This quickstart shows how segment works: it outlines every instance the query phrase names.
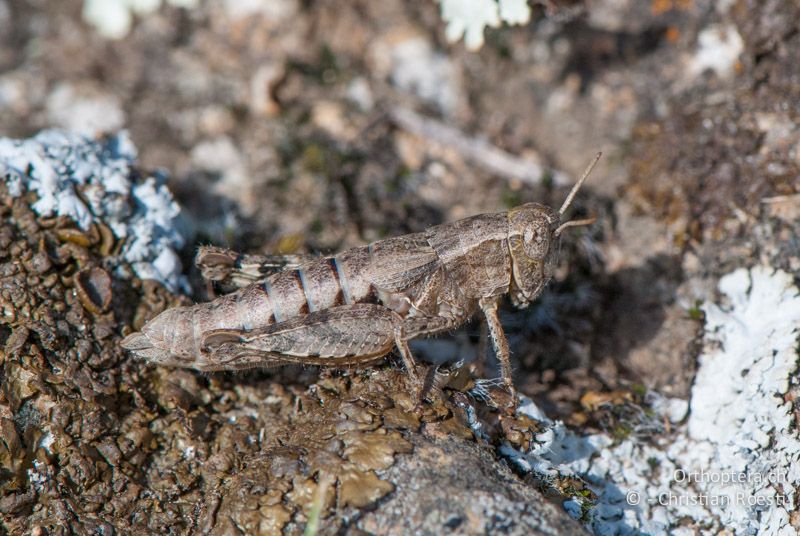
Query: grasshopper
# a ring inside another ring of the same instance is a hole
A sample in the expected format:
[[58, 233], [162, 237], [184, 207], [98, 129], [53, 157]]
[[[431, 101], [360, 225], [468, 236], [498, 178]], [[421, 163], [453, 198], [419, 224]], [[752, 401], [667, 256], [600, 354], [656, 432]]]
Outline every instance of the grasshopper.
[[[243, 288], [209, 302], [166, 310], [122, 341], [122, 347], [151, 362], [206, 371], [229, 370], [294, 363], [333, 366], [369, 364], [379, 359], [396, 347], [414, 383], [421, 386], [408, 340], [451, 330], [466, 322], [479, 309], [484, 315], [505, 386], [516, 401], [507, 341], [498, 316], [498, 300], [507, 293], [516, 307], [524, 307], [535, 299], [551, 279], [556, 266], [559, 236], [569, 227], [594, 223], [594, 219], [562, 221], [562, 217], [600, 157], [599, 152], [566, 198], [558, 212], [538, 203], [528, 203], [504, 212], [479, 215], [432, 227], [423, 232], [381, 240], [328, 257], [278, 259], [243, 256], [218, 248], [201, 248], [197, 261], [207, 280], [226, 279]], [[277, 264], [283, 268], [270, 275], [267, 270]]]

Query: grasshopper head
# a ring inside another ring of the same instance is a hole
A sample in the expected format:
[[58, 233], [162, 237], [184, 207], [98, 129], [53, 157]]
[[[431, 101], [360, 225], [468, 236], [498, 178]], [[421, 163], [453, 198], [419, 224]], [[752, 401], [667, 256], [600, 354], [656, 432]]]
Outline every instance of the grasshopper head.
[[586, 225], [595, 222], [594, 218], [562, 222], [562, 218], [580, 188], [600, 158], [599, 152], [579, 180], [574, 186], [558, 211], [540, 204], [530, 203], [512, 209], [507, 213], [509, 222], [508, 243], [511, 257], [512, 271], [511, 297], [514, 304], [519, 307], [525, 306], [536, 298], [542, 291], [554, 274], [558, 258], [560, 236], [563, 230], [573, 226]]
[[512, 268], [512, 280], [511, 297], [514, 304], [519, 307], [524, 306], [536, 298], [553, 275], [557, 262], [558, 248], [556, 231], [560, 224], [559, 214], [549, 207], [534, 202], [511, 209], [508, 213], [509, 229], [508, 239]]

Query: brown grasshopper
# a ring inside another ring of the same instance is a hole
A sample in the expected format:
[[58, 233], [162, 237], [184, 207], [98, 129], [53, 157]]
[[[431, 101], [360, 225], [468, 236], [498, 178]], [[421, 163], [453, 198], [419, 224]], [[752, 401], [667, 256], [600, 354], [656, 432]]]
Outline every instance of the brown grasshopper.
[[479, 309], [483, 312], [505, 384], [515, 400], [508, 345], [496, 311], [500, 297], [509, 292], [514, 305], [524, 307], [537, 297], [553, 275], [557, 260], [557, 239], [567, 227], [591, 224], [594, 220], [560, 221], [599, 158], [599, 152], [567, 197], [558, 212], [542, 204], [528, 203], [505, 212], [479, 215], [432, 227], [422, 232], [382, 240], [334, 255], [310, 260], [288, 259], [288, 266], [271, 275], [261, 273], [275, 259], [243, 256], [217, 248], [200, 248], [198, 262], [207, 280], [228, 279], [244, 288], [206, 303], [166, 310], [122, 342], [123, 347], [152, 362], [207, 371], [280, 365], [292, 363], [336, 366], [366, 364], [379, 359], [397, 347], [410, 376], [420, 385], [408, 340], [453, 329], [467, 321]]

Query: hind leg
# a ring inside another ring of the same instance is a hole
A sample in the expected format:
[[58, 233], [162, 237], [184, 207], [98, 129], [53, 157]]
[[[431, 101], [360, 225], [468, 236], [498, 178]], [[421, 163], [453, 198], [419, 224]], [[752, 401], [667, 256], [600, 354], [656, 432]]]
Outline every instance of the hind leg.
[[415, 385], [419, 383], [414, 360], [403, 334], [403, 318], [392, 310], [377, 304], [352, 304], [323, 310], [251, 331], [224, 329], [212, 330], [203, 334], [201, 346], [221, 368], [241, 368], [286, 363], [300, 363], [333, 366], [369, 363], [391, 351], [396, 345]]

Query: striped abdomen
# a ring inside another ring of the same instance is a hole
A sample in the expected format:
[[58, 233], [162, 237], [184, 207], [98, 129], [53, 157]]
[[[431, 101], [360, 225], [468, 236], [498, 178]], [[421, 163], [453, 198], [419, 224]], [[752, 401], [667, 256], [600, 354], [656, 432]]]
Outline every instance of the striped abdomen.
[[259, 283], [252, 285], [243, 291], [240, 299], [246, 299], [249, 294], [259, 294], [271, 304], [271, 315], [266, 321], [270, 323], [285, 321], [308, 313], [346, 304], [361, 303], [374, 300], [374, 293], [368, 280], [362, 274], [369, 263], [370, 256], [368, 246], [349, 250], [337, 256], [321, 258], [294, 269], [284, 270]]
[[368, 246], [350, 249], [336, 256], [322, 258], [303, 264], [297, 268], [286, 269], [236, 292], [221, 297], [211, 302], [167, 310], [144, 326], [140, 337], [132, 336], [125, 346], [150, 360], [165, 364], [206, 369], [204, 349], [201, 342], [205, 333], [215, 330], [236, 330], [249, 331], [296, 318], [313, 312], [356, 303], [374, 303], [381, 302], [403, 315], [408, 308], [402, 291], [413, 286], [438, 265], [438, 257], [422, 234], [378, 241]]

